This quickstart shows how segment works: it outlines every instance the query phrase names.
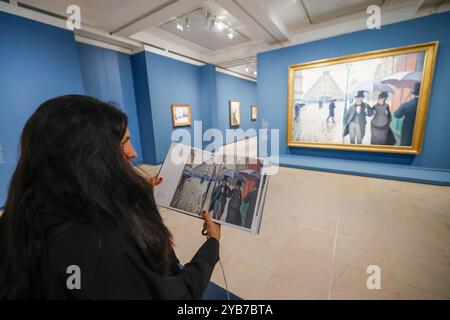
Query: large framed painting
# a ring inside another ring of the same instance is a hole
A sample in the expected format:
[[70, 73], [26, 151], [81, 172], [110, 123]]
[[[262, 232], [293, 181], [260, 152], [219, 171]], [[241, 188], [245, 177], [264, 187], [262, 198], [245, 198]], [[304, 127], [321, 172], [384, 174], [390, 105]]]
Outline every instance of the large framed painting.
[[189, 105], [184, 105], [174, 104], [171, 106], [172, 112], [172, 121], [173, 127], [177, 127], [190, 126], [191, 124], [191, 106]]
[[438, 46], [438, 41], [416, 45], [370, 52], [294, 65], [289, 67], [287, 127], [287, 144], [291, 147], [301, 147], [412, 154], [417, 154], [421, 152], [430, 92]]
[[240, 126], [241, 118], [240, 101], [230, 99], [230, 125], [231, 127], [235, 127]]

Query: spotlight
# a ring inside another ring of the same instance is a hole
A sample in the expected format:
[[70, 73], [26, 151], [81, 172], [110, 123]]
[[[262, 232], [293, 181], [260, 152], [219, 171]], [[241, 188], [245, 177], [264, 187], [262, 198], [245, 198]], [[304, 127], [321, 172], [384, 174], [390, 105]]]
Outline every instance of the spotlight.
[[211, 19], [210, 30], [210, 32], [211, 30], [212, 32], [215, 27], [217, 23], [217, 19], [215, 15], [212, 15]]
[[248, 74], [249, 70], [248, 64], [245, 69], [245, 73], [246, 71]]
[[190, 31], [191, 30], [189, 22], [188, 17], [186, 17], [185, 24], [186, 31]]
[[179, 31], [183, 31], [184, 29], [181, 23], [179, 22], [177, 22], [177, 26], [176, 26]]
[[226, 26], [222, 21], [218, 21], [216, 24], [216, 26], [218, 30], [218, 31], [222, 31]]
[[234, 30], [230, 28], [228, 31], [227, 35], [230, 40], [232, 40], [234, 37]]
[[253, 73], [256, 77], [257, 75], [257, 71], [254, 71]]
[[211, 16], [210, 12], [206, 10], [205, 13], [204, 24], [206, 28], [209, 28], [210, 26], [211, 20]]

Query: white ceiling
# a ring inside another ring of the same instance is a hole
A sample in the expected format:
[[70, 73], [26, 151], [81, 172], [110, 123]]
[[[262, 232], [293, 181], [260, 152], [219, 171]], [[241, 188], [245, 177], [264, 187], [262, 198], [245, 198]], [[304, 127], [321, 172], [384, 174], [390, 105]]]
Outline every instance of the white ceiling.
[[[0, 2], [0, 9], [25, 15], [32, 11], [34, 16], [41, 15], [67, 16], [66, 9], [69, 5], [75, 4], [81, 7], [82, 29], [76, 33], [90, 38], [127, 48], [136, 49], [143, 44], [213, 64], [253, 77], [256, 69], [256, 54], [259, 52], [315, 40], [364, 29], [368, 15], [366, 10], [369, 5], [376, 4], [381, 7], [383, 25], [450, 10], [450, 0], [265, 0], [94, 0], [9, 0], [10, 4]], [[228, 38], [225, 31], [210, 30], [204, 24], [204, 11], [200, 8], [206, 8], [236, 32], [232, 40]], [[179, 32], [176, 27], [178, 21], [183, 21], [187, 15], [189, 19], [190, 31]]]

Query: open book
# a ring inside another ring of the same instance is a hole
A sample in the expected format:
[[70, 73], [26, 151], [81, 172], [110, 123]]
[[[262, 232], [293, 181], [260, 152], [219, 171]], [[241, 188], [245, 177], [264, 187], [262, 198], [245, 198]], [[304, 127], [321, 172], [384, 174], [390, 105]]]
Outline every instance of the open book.
[[164, 177], [164, 182], [155, 188], [155, 198], [158, 205], [167, 208], [199, 218], [201, 211], [205, 210], [209, 212], [215, 222], [244, 230], [255, 234], [259, 233], [265, 198], [268, 184], [270, 165], [267, 160], [263, 159], [228, 157], [222, 154], [209, 152], [197, 149], [178, 143], [173, 142], [158, 175]]

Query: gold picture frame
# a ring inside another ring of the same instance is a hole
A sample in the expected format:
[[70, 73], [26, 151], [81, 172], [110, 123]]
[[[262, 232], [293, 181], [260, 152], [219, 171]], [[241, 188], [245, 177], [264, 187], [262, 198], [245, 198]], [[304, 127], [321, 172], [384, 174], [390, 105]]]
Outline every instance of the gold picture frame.
[[257, 105], [251, 105], [251, 121], [256, 121], [257, 119]]
[[181, 127], [190, 126], [191, 124], [191, 105], [187, 104], [173, 104], [171, 105], [172, 117], [172, 123], [173, 127]]
[[[438, 41], [374, 51], [292, 65], [288, 69], [287, 146], [298, 147], [392, 153], [419, 154], [422, 148], [426, 118], [438, 46]], [[402, 110], [407, 106], [415, 105], [416, 114], [409, 117], [407, 126], [403, 127], [407, 120]], [[372, 107], [364, 101], [365, 91], [370, 99], [377, 102]], [[378, 119], [387, 119], [381, 130], [378, 126]], [[358, 76], [363, 73], [371, 76], [366, 80]], [[325, 128], [318, 131], [315, 126], [318, 122]], [[376, 124], [371, 122], [377, 114], [380, 109]], [[389, 97], [382, 96], [380, 92], [385, 92]], [[353, 135], [348, 133], [350, 125]]]
[[230, 105], [229, 103], [230, 113], [230, 127], [236, 127], [240, 126], [241, 122], [241, 113], [240, 102], [241, 101], [237, 100], [230, 99]]

